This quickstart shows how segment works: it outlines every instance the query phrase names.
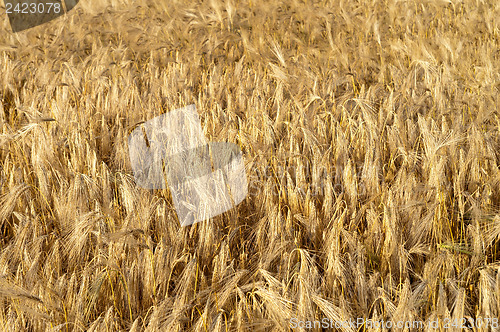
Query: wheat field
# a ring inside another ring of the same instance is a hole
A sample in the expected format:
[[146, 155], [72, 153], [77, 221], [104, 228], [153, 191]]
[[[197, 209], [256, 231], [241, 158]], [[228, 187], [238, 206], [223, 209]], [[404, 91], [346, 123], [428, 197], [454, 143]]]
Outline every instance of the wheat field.
[[[497, 331], [500, 314], [500, 121], [499, 114], [500, 6], [497, 1], [297, 0], [117, 1], [81, 0], [76, 9], [50, 23], [13, 34], [3, 4], [0, 10], [0, 331], [322, 331], [325, 326], [293, 326], [290, 320], [342, 322], [361, 318], [365, 323], [330, 328], [341, 331]], [[126, 138], [139, 123], [191, 103], [196, 105], [207, 140], [237, 143], [244, 155], [249, 194], [237, 208], [209, 220], [185, 227], [179, 225], [169, 190], [144, 190], [135, 185]], [[368, 325], [367, 321], [422, 321], [425, 325], [399, 328]], [[445, 323], [468, 320], [467, 329]], [[438, 320], [438, 330], [428, 324]]]

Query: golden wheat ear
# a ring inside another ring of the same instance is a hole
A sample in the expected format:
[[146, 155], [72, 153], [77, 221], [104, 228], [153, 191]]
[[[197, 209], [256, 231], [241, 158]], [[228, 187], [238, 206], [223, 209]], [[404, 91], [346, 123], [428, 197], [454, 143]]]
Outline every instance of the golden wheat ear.
[[54, 118], [45, 116], [40, 112], [31, 108], [31, 107], [27, 108], [21, 107], [17, 107], [17, 110], [25, 116], [29, 124], [30, 123], [37, 123], [46, 122], [57, 121]]
[[50, 122], [57, 121], [53, 118], [40, 118], [39, 117], [38, 122]]

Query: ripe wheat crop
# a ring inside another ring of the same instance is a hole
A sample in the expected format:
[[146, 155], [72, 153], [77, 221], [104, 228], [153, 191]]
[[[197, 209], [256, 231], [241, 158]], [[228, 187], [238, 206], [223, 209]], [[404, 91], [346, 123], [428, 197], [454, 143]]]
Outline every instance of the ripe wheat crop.
[[[0, 331], [284, 331], [292, 329], [291, 318], [301, 322], [328, 319], [337, 322], [360, 319], [378, 321], [444, 321], [500, 318], [500, 159], [499, 75], [500, 7], [497, 1], [448, 0], [444, 1], [307, 0], [113, 1], [82, 0], [74, 10], [52, 22], [14, 34], [10, 29], [4, 7], [0, 7]], [[145, 190], [135, 185], [126, 138], [142, 122], [191, 103], [196, 105], [207, 140], [237, 143], [244, 153], [249, 195], [233, 210], [191, 226], [180, 228], [169, 189]], [[377, 329], [364, 324], [337, 328], [343, 331], [368, 331]], [[478, 331], [496, 331], [491, 325], [473, 328]], [[427, 325], [406, 330], [433, 330]], [[378, 330], [394, 330], [383, 325]]]

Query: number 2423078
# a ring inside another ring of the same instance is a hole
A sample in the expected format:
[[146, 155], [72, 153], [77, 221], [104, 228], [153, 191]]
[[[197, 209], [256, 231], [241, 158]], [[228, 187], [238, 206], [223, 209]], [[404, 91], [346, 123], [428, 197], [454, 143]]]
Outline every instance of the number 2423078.
[[53, 13], [60, 14], [62, 9], [61, 7], [61, 3], [17, 3], [15, 6], [11, 3], [6, 3], [6, 10], [7, 14], [36, 14]]

